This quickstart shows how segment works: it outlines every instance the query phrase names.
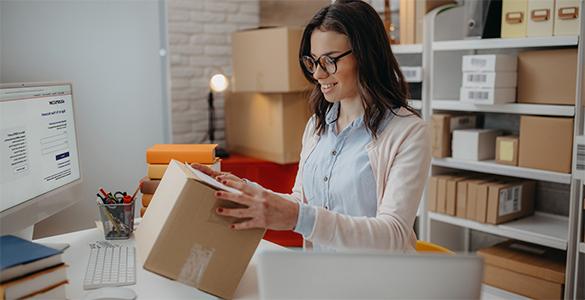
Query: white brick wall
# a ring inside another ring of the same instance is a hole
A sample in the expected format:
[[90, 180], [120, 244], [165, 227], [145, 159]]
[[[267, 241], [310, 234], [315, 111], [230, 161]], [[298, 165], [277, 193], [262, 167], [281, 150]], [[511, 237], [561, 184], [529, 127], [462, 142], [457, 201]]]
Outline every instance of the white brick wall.
[[[208, 125], [207, 97], [209, 90], [208, 85], [209, 77], [220, 70], [231, 77], [231, 33], [238, 30], [257, 27], [259, 23], [259, 0], [168, 0], [168, 7], [169, 34], [171, 73], [171, 90], [173, 143], [192, 143], [209, 142], [206, 138]], [[223, 95], [215, 93], [216, 123], [215, 142], [225, 146], [224, 131]]]

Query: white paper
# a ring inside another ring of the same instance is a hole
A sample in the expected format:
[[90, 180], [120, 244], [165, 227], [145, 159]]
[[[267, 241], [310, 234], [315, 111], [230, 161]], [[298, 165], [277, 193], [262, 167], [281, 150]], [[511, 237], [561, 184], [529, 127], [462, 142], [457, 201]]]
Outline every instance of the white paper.
[[197, 179], [198, 180], [202, 182], [218, 189], [226, 191], [237, 194], [242, 194], [242, 192], [234, 188], [230, 187], [227, 186], [216, 180], [212, 177], [198, 170], [193, 168], [190, 164], [186, 163], [185, 164], [187, 167], [193, 174]]

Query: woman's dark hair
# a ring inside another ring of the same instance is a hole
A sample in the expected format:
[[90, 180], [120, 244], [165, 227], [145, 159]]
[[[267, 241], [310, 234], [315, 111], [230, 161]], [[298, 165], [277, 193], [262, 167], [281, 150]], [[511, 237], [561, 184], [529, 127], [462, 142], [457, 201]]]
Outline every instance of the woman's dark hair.
[[[375, 10], [368, 4], [360, 0], [339, 0], [334, 3], [319, 10], [306, 26], [302, 38], [299, 54], [299, 62], [303, 56], [310, 56], [311, 48], [310, 40], [314, 30], [332, 31], [343, 34], [348, 38], [352, 52], [357, 62], [358, 74], [358, 91], [364, 104], [364, 122], [369, 132], [376, 138], [380, 124], [389, 110], [395, 115], [394, 109], [404, 107], [415, 115], [420, 116], [415, 110], [408, 105], [407, 98], [409, 96], [407, 84], [391, 49], [389, 40], [382, 21]], [[313, 112], [316, 116], [316, 133], [321, 134], [324, 130], [326, 113], [332, 103], [326, 101], [318, 83], [300, 62], [305, 77], [316, 86], [308, 99]]]

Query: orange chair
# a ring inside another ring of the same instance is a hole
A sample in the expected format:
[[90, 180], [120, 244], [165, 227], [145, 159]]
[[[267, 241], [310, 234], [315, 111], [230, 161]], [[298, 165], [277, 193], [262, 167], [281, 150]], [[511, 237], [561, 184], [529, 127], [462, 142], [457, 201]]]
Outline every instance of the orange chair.
[[442, 253], [452, 255], [456, 254], [454, 252], [446, 248], [430, 242], [419, 240], [417, 240], [415, 247], [416, 251], [419, 252], [427, 252]]

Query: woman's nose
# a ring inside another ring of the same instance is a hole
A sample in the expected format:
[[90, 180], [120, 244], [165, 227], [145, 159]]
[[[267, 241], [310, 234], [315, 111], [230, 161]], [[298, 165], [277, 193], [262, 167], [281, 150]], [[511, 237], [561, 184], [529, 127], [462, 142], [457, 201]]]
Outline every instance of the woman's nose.
[[314, 73], [313, 74], [314, 79], [318, 80], [319, 79], [323, 79], [329, 76], [329, 74], [319, 65], [321, 64], [317, 64], [317, 67]]

